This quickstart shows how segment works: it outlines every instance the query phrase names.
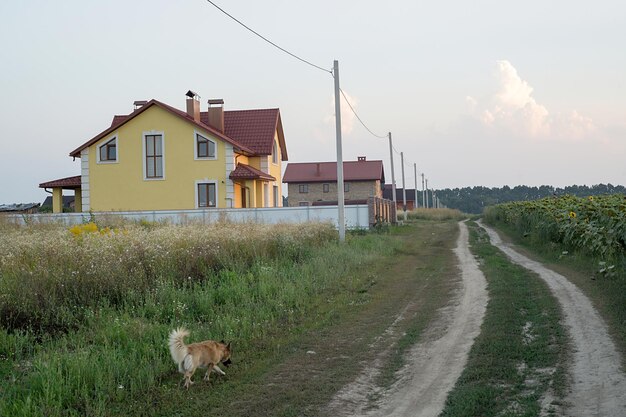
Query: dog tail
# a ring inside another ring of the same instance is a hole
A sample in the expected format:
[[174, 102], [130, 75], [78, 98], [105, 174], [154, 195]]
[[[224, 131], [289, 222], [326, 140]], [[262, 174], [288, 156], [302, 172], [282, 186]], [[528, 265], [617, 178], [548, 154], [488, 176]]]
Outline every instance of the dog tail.
[[183, 328], [179, 328], [172, 331], [169, 336], [169, 347], [172, 359], [178, 365], [180, 370], [181, 365], [188, 353], [188, 349], [183, 339], [189, 335], [189, 331]]

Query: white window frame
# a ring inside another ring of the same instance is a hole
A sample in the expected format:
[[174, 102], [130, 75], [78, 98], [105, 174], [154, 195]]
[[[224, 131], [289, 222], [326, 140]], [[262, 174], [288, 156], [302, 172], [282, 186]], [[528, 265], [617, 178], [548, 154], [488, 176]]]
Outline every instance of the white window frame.
[[[195, 207], [202, 209], [210, 209], [219, 207], [219, 184], [217, 180], [209, 179], [204, 179], [200, 180], [195, 180], [195, 189], [194, 193], [195, 197]], [[199, 207], [199, 199], [198, 186], [201, 184], [213, 184], [215, 187], [215, 207], [208, 206], [206, 207]]]
[[[165, 136], [164, 131], [156, 131], [144, 131], [142, 134], [142, 154], [143, 176], [144, 181], [161, 181], [166, 179], [166, 159]], [[162, 143], [161, 142], [162, 154], [162, 169], [163, 173], [162, 177], [147, 177], [146, 154], [146, 137], [151, 135], [160, 135]]]
[[[207, 135], [201, 132], [194, 130], [193, 142], [194, 150], [194, 160], [218, 160], [218, 143]], [[215, 155], [211, 157], [212, 156], [206, 157], [198, 157], [198, 135], [205, 139], [214, 144], [215, 148]]]
[[304, 194], [309, 192], [309, 184], [307, 183], [303, 183], [305, 184], [298, 184], [299, 190], [299, 194]]
[[[119, 142], [117, 134], [109, 137], [100, 143], [96, 148], [96, 164], [115, 164], [119, 162]], [[116, 151], [116, 160], [100, 160], [100, 152], [101, 148], [107, 144], [112, 141], [115, 141]]]

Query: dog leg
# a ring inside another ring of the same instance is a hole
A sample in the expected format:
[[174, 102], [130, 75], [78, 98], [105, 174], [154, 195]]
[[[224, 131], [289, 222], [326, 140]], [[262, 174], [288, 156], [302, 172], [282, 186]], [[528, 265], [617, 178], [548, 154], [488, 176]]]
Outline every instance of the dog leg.
[[184, 387], [188, 390], [190, 386], [194, 383], [191, 379], [192, 374], [188, 372], [186, 372], [185, 375], [185, 382]]
[[214, 367], [215, 366], [211, 363], [209, 363], [207, 367], [207, 370], [205, 375], [204, 378], [205, 381], [209, 382], [209, 378], [210, 374]]
[[223, 375], [227, 375], [225, 373], [219, 366], [215, 365], [214, 364], [213, 371], [219, 374], [225, 376]]

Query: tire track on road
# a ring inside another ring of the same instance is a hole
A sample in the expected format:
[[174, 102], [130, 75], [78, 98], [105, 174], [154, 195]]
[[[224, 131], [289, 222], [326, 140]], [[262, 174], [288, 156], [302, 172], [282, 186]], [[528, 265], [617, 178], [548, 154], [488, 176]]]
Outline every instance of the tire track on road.
[[609, 335], [607, 326], [590, 301], [577, 287], [563, 276], [530, 259], [514, 250], [511, 246], [503, 242], [497, 233], [492, 229], [479, 222], [489, 235], [491, 243], [507, 255], [511, 261], [538, 274], [548, 285], [562, 307], [566, 325], [572, 341], [574, 350], [574, 360], [571, 366], [571, 391], [567, 398], [567, 415], [578, 416], [617, 417], [626, 416], [626, 378], [620, 365], [621, 357]]

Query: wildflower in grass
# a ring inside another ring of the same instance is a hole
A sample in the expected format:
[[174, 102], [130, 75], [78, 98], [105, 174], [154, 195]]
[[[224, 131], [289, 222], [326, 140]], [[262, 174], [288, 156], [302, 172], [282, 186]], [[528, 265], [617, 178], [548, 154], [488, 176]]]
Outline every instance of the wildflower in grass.
[[569, 217], [573, 219], [575, 219], [577, 216], [575, 212], [571, 211], [569, 213]]

